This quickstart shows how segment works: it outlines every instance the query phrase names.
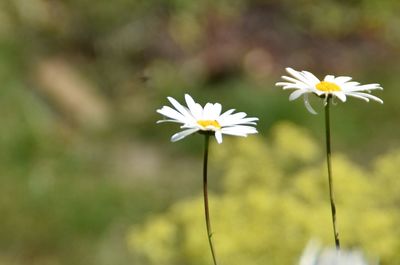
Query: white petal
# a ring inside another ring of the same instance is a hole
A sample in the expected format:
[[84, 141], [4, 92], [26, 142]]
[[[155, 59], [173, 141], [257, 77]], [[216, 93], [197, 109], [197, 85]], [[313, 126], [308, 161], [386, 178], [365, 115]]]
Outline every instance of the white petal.
[[307, 71], [302, 71], [303, 73], [307, 78], [308, 79], [316, 84], [320, 82], [320, 80], [313, 74]]
[[260, 119], [256, 117], [246, 117], [248, 118], [244, 118], [243, 120], [253, 121], [257, 121]]
[[203, 128], [197, 123], [186, 123], [181, 126], [180, 127], [181, 129], [196, 128], [200, 130]]
[[352, 78], [353, 77], [344, 76], [340, 76], [335, 78], [335, 82], [341, 83], [345, 83], [351, 80]]
[[202, 117], [203, 120], [212, 120], [213, 118], [213, 104], [209, 103], [205, 103], [207, 104], [204, 106]]
[[315, 87], [313, 87], [312, 92], [313, 94], [314, 92], [317, 96], [321, 96], [327, 94], [325, 92], [320, 90]]
[[203, 118], [205, 119], [210, 120], [218, 120], [216, 119], [220, 116], [222, 108], [221, 104], [217, 103], [213, 104], [209, 104], [212, 106], [207, 114], [207, 118]]
[[236, 132], [242, 134], [251, 134], [258, 133], [256, 129], [254, 127], [243, 125], [235, 125], [237, 126], [227, 127], [221, 129], [222, 133], [232, 132]]
[[224, 127], [226, 128], [222, 128], [221, 131], [224, 134], [236, 136], [247, 136], [247, 131], [245, 131], [239, 128], [238, 130], [236, 127]]
[[219, 145], [220, 144], [221, 144], [223, 140], [222, 138], [222, 134], [220, 130], [216, 131], [215, 132], [215, 137]]
[[366, 91], [379, 89], [380, 90], [384, 89], [378, 84], [368, 84], [366, 85], [359, 85], [355, 86], [347, 87], [346, 91]]
[[369, 102], [369, 99], [366, 97], [358, 95], [354, 93], [347, 93], [348, 96], [350, 96], [361, 99], [367, 102]]
[[203, 109], [200, 104], [196, 103], [193, 99], [189, 94], [185, 94], [185, 99], [188, 107], [191, 113], [194, 117], [197, 120], [201, 119], [201, 114], [202, 116]]
[[177, 120], [180, 122], [185, 123], [188, 119], [183, 115], [177, 111], [168, 106], [164, 106], [162, 109], [157, 110], [157, 112], [169, 118]]
[[351, 81], [352, 82], [347, 82], [342, 85], [342, 87], [344, 87], [348, 89], [357, 87], [361, 84], [359, 82]]
[[286, 71], [299, 80], [307, 84], [310, 83], [310, 79], [309, 81], [302, 73], [295, 70], [291, 68], [286, 68]]
[[302, 90], [295, 90], [297, 91], [292, 92], [289, 97], [289, 100], [292, 101], [298, 98], [302, 95], [308, 91]]
[[248, 115], [244, 112], [239, 112], [234, 114], [233, 114], [226, 117], [224, 118], [227, 119], [241, 119], [246, 117]]
[[217, 119], [218, 123], [222, 126], [227, 126], [230, 124], [234, 124], [238, 122], [240, 120], [246, 117], [247, 115], [247, 114], [243, 112], [239, 112], [228, 116], [223, 117], [221, 116]]
[[215, 118], [213, 119], [215, 119], [220, 116], [222, 109], [222, 105], [219, 103], [215, 103], [214, 106], [214, 112]]
[[274, 86], [284, 86], [293, 85], [293, 83], [287, 82], [278, 82], [274, 84], [276, 85]]
[[315, 115], [318, 113], [312, 108], [312, 107], [309, 101], [308, 94], [304, 94], [304, 103], [307, 110], [311, 113]]
[[382, 104], [383, 104], [383, 100], [382, 100], [379, 98], [370, 94], [359, 92], [351, 92], [353, 93], [348, 93], [349, 96], [359, 96], [368, 98], [376, 101]]
[[282, 76], [281, 78], [287, 81], [292, 82], [291, 84], [301, 87], [307, 87], [312, 86], [312, 83], [308, 82], [304, 82], [300, 80], [290, 77], [286, 76]]
[[158, 124], [166, 122], [181, 123], [183, 122], [173, 119], [162, 119], [164, 120], [159, 120], [155, 123]]
[[[236, 122], [231, 124], [231, 125], [238, 124], [248, 124], [246, 123], [252, 124], [256, 124], [256, 121], [260, 120], [259, 119], [255, 117], [249, 117], [245, 118], [242, 119], [236, 121], [238, 122]], [[229, 126], [228, 124], [227, 126]]]
[[292, 85], [287, 85], [281, 88], [284, 90], [291, 89], [298, 89], [305, 90], [309, 91], [311, 89], [311, 85], [301, 84], [290, 84]]
[[222, 119], [228, 116], [234, 112], [235, 110], [236, 109], [231, 109], [225, 112], [221, 115], [220, 115], [219, 119]]
[[247, 134], [242, 132], [240, 132], [233, 130], [222, 130], [222, 133], [227, 135], [238, 136], [243, 137], [247, 137]]
[[196, 128], [192, 128], [190, 129], [189, 129], [179, 132], [175, 134], [171, 137], [171, 141], [174, 142], [178, 141], [184, 138], [189, 135], [194, 133], [200, 129]]
[[176, 109], [182, 114], [188, 118], [194, 120], [194, 118], [188, 109], [180, 104], [180, 103], [173, 98], [171, 97], [167, 97], [167, 98]]
[[332, 93], [332, 94], [337, 97], [343, 102], [347, 101], [346, 100], [346, 94], [342, 92], [336, 92]]
[[240, 125], [238, 124], [245, 125], [256, 125], [255, 121], [258, 121], [258, 118], [248, 117], [250, 118], [234, 119], [230, 120], [222, 119], [220, 122], [220, 119], [217, 120], [220, 125], [224, 127], [227, 126]]
[[330, 82], [334, 82], [335, 78], [333, 75], [326, 75], [324, 79], [324, 81]]

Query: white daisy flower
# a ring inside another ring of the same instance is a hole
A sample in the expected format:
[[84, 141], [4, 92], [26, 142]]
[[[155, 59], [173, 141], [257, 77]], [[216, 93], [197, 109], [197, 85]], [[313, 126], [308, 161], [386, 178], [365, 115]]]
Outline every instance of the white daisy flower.
[[334, 248], [322, 248], [318, 241], [311, 241], [306, 247], [302, 255], [298, 264], [301, 265], [364, 265], [373, 264], [378, 265], [378, 262], [368, 263], [366, 258], [364, 254], [359, 250], [341, 250], [339, 253], [338, 250]]
[[276, 86], [281, 86], [285, 89], [295, 89], [295, 91], [290, 94], [289, 99], [291, 101], [303, 96], [305, 105], [308, 111], [316, 115], [315, 111], [311, 106], [308, 99], [308, 94], [312, 93], [320, 97], [325, 98], [325, 104], [329, 97], [338, 98], [344, 103], [346, 100], [346, 96], [350, 96], [368, 101], [371, 99], [383, 104], [383, 101], [379, 98], [370, 94], [371, 90], [384, 89], [378, 84], [372, 84], [360, 85], [360, 83], [353, 81], [351, 77], [345, 76], [340, 76], [336, 77], [332, 75], [326, 75], [323, 81], [319, 80], [315, 75], [307, 71], [297, 71], [291, 68], [286, 68], [286, 71], [293, 77], [287, 76], [282, 76], [282, 78], [288, 82], [280, 82], [276, 83]]
[[181, 128], [186, 130], [178, 132], [171, 137], [171, 141], [174, 142], [178, 141], [193, 133], [197, 132], [210, 133], [214, 134], [216, 139], [219, 144], [222, 143], [222, 134], [246, 137], [249, 134], [253, 134], [257, 133], [255, 126], [259, 118], [247, 117], [247, 114], [243, 112], [232, 114], [236, 109], [231, 109], [221, 114], [222, 106], [218, 103], [207, 103], [203, 108], [200, 104], [196, 103], [190, 95], [186, 94], [185, 97], [187, 107], [182, 105], [172, 97], [168, 97], [168, 99], [175, 109], [168, 106], [164, 106], [156, 111], [169, 119], [160, 120], [156, 123], [169, 122], [174, 122], [182, 124]]

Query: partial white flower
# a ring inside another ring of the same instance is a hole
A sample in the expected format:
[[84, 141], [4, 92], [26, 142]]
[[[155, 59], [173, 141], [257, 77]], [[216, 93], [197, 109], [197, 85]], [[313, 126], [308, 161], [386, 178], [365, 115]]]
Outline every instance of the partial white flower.
[[246, 113], [240, 112], [233, 114], [235, 110], [231, 109], [221, 114], [222, 108], [221, 104], [217, 103], [213, 104], [208, 102], [203, 108], [200, 104], [196, 103], [190, 95], [186, 94], [185, 97], [187, 107], [182, 105], [172, 97], [168, 97], [168, 99], [175, 109], [168, 106], [164, 106], [156, 111], [168, 119], [160, 120], [156, 123], [169, 122], [174, 122], [182, 124], [181, 128], [185, 130], [175, 133], [171, 138], [172, 142], [178, 141], [195, 132], [205, 132], [214, 133], [216, 139], [219, 144], [222, 143], [222, 134], [246, 137], [249, 134], [253, 134], [257, 133], [255, 126], [259, 118], [249, 117], [248, 118]]
[[326, 102], [329, 97], [338, 98], [343, 102], [345, 102], [348, 95], [357, 98], [362, 99], [368, 102], [371, 99], [383, 104], [383, 101], [379, 98], [370, 94], [371, 90], [383, 89], [378, 83], [362, 85], [360, 83], [353, 81], [351, 77], [345, 76], [340, 76], [336, 77], [332, 75], [326, 75], [323, 81], [319, 80], [315, 75], [307, 71], [297, 71], [291, 68], [286, 68], [286, 71], [292, 76], [282, 76], [282, 78], [288, 82], [280, 82], [276, 83], [276, 86], [282, 86], [283, 89], [292, 89], [296, 90], [290, 94], [289, 99], [291, 101], [303, 96], [305, 105], [308, 111], [316, 115], [316, 113], [309, 103], [308, 94], [312, 93], [320, 97], [324, 97]]
[[367, 261], [363, 253], [359, 250], [339, 250], [339, 251], [334, 248], [323, 248], [318, 241], [313, 240], [309, 242], [302, 254], [300, 259], [298, 265], [370, 265], [378, 265], [377, 261], [371, 263], [367, 262]]

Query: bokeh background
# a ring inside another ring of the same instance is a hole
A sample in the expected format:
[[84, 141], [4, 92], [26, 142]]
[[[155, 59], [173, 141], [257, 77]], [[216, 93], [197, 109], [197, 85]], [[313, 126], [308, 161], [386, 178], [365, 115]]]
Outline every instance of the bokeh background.
[[[335, 187], [337, 192], [339, 229], [344, 247], [362, 249], [371, 260], [379, 259], [382, 265], [400, 264], [400, 177], [399, 97], [400, 45], [400, 2], [393, 0], [306, 0], [292, 1], [198, 0], [116, 0], [112, 1], [68, 0], [0, 0], [0, 264], [25, 265], [91, 264], [180, 265], [210, 264], [201, 199], [201, 170], [202, 138], [196, 135], [177, 143], [170, 143], [169, 138], [178, 128], [173, 124], [155, 125], [160, 116], [154, 110], [168, 104], [165, 96], [172, 96], [182, 102], [184, 93], [190, 93], [199, 103], [220, 102], [226, 108], [235, 108], [260, 118], [258, 135], [243, 139], [225, 138], [223, 145], [212, 144], [210, 165], [211, 207], [216, 248], [222, 264], [295, 264], [308, 241], [315, 237], [328, 246], [333, 244], [325, 171], [323, 115], [314, 116], [307, 112], [301, 100], [288, 103], [288, 93], [274, 86], [287, 66], [300, 70], [309, 70], [322, 77], [326, 74], [349, 75], [362, 83], [381, 83], [385, 90], [374, 93], [385, 101], [383, 105], [350, 99], [345, 104], [339, 103], [332, 109], [332, 125]], [[323, 112], [322, 103], [317, 98], [312, 102], [318, 112]]]

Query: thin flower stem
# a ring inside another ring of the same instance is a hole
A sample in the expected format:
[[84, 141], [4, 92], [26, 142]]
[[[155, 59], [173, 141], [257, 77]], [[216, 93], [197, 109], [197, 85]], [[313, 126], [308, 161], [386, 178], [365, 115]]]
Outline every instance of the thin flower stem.
[[204, 200], [205, 216], [206, 224], [208, 239], [212, 256], [214, 265], [217, 265], [216, 257], [213, 245], [212, 238], [212, 232], [210, 220], [208, 201], [207, 179], [208, 156], [210, 134], [205, 134], [204, 156], [203, 171], [203, 188]]
[[325, 116], [326, 138], [326, 146], [327, 162], [328, 174], [329, 190], [331, 209], [332, 214], [332, 218], [334, 237], [336, 248], [338, 250], [340, 250], [340, 246], [339, 235], [337, 228], [336, 221], [336, 207], [334, 197], [334, 195], [332, 177], [332, 173], [331, 152], [331, 147], [330, 126], [330, 98], [328, 98], [327, 101], [325, 108]]

